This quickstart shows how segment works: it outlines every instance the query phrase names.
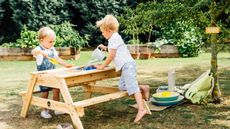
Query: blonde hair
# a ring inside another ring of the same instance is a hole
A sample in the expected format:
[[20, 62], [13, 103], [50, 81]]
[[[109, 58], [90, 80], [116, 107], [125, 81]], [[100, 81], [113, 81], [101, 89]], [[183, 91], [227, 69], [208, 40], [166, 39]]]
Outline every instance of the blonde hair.
[[55, 39], [56, 37], [56, 35], [54, 31], [49, 27], [43, 27], [39, 29], [38, 34], [38, 39], [40, 40], [46, 38], [44, 37], [49, 37], [54, 36]]
[[102, 30], [109, 30], [113, 32], [117, 32], [119, 28], [119, 23], [117, 19], [112, 15], [106, 15], [104, 18], [96, 22], [96, 26], [100, 28]]

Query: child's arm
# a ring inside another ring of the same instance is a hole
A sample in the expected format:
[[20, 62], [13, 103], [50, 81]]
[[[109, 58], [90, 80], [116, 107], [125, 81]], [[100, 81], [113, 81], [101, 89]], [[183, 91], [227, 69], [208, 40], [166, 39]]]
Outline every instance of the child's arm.
[[60, 57], [56, 57], [56, 59], [60, 65], [65, 66], [63, 67], [70, 68], [74, 66], [71, 64], [66, 64], [68, 63], [64, 62], [65, 61], [60, 58]]
[[110, 64], [114, 58], [116, 54], [116, 49], [110, 49], [109, 54], [108, 52], [108, 57], [106, 59], [103, 64], [99, 65], [95, 65], [96, 68], [100, 70], [103, 70], [106, 66]]
[[39, 54], [43, 55], [45, 58], [48, 58], [48, 56], [45, 52], [41, 51], [43, 50], [33, 49], [31, 52], [34, 57], [35, 55], [35, 57]]

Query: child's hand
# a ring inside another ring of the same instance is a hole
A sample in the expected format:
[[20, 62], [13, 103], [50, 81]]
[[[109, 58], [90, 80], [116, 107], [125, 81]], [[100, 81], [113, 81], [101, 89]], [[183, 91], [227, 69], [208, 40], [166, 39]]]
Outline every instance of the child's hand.
[[103, 65], [99, 64], [97, 64], [93, 66], [97, 68], [95, 69], [102, 70], [104, 69]]
[[102, 44], [101, 44], [99, 45], [98, 46], [98, 47], [105, 51], [106, 51], [107, 47]]
[[75, 65], [70, 64], [66, 64], [65, 66], [66, 68], [70, 68], [74, 66]]
[[43, 55], [45, 58], [49, 58], [47, 53], [44, 52], [40, 50], [36, 53]]
[[41, 55], [46, 58], [48, 58], [48, 55], [44, 52], [41, 50], [33, 50], [32, 53], [35, 57], [36, 56], [40, 54]]

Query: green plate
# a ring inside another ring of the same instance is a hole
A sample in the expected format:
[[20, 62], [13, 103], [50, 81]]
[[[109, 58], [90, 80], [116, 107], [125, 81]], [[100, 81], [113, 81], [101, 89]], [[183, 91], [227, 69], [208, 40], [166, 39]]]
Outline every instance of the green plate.
[[[170, 92], [171, 95], [166, 97], [167, 96], [162, 96], [162, 93], [164, 92], [159, 92], [161, 93], [156, 93], [152, 95], [153, 98], [158, 101], [170, 101], [177, 100], [180, 94], [176, 92]], [[167, 92], [169, 92], [168, 90]]]
[[172, 101], [158, 101], [153, 98], [150, 98], [150, 100], [154, 105], [161, 106], [170, 106], [175, 105], [183, 101], [184, 97], [185, 96], [180, 95], [179, 96], [176, 100]]

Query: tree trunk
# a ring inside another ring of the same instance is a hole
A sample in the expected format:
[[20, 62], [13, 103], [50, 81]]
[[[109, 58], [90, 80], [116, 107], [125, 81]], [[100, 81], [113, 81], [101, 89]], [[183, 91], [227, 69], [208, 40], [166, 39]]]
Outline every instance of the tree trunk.
[[151, 32], [152, 30], [149, 31], [148, 39], [148, 43], [150, 43], [151, 36]]
[[218, 102], [218, 103], [220, 102], [221, 92], [219, 87], [218, 76], [218, 72], [217, 74], [218, 68], [217, 57], [218, 53], [217, 46], [217, 34], [211, 34], [211, 49], [212, 47], [211, 54], [211, 71], [213, 75], [214, 79], [214, 86], [212, 94], [212, 97], [214, 102]]
[[[220, 103], [221, 99], [220, 100], [221, 94], [221, 92], [219, 87], [218, 76], [218, 72], [217, 74], [218, 68], [217, 57], [218, 53], [217, 42], [217, 34], [211, 34], [211, 50], [212, 48], [211, 57], [211, 71], [213, 75], [214, 79], [214, 87], [212, 93], [212, 98], [214, 103]], [[217, 16], [218, 18], [217, 14], [218, 14], [216, 10], [215, 9], [215, 0], [212, 0], [210, 11], [211, 15], [210, 13], [211, 19], [211, 27], [217, 27], [216, 22], [217, 24]]]
[[149, 43], [151, 39], [152, 29], [153, 28], [152, 25], [152, 23], [149, 27], [149, 31], [147, 32], [149, 32], [148, 39], [148, 43]]

